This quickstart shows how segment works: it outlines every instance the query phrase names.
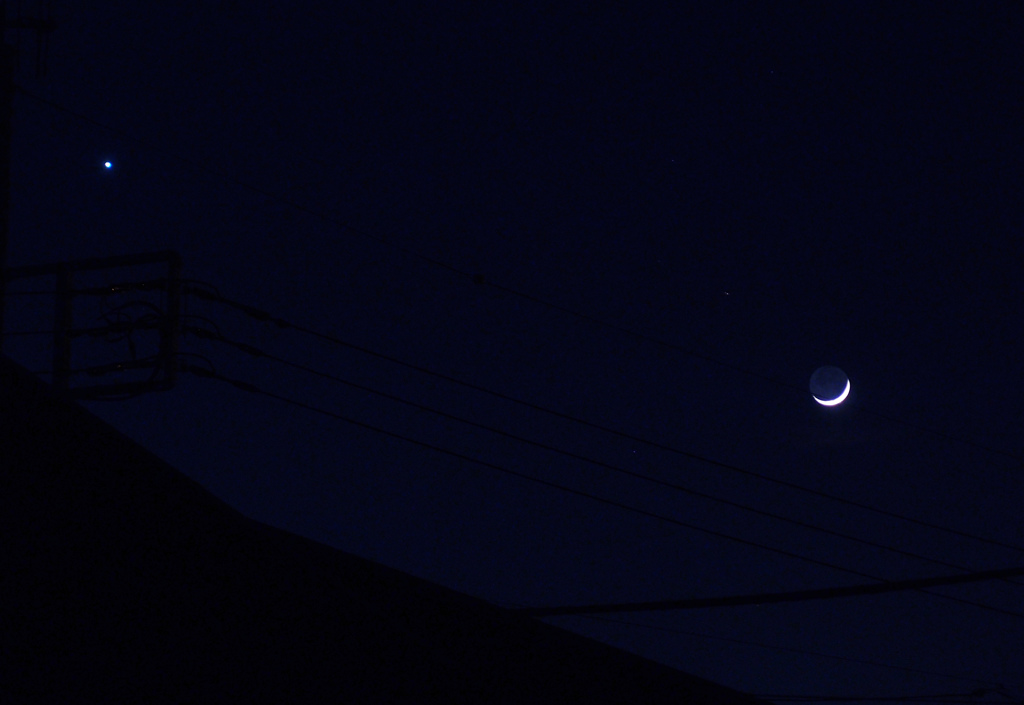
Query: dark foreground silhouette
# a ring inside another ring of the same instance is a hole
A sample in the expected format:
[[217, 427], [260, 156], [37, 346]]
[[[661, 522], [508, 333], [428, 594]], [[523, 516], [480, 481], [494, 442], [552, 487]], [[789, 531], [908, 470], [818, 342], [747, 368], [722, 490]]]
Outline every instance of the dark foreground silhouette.
[[0, 518], [2, 522], [0, 626], [0, 702], [89, 702], [574, 703], [755, 703], [752, 698], [315, 542], [249, 520], [79, 406], [56, 398], [47, 386], [5, 358], [0, 358]]

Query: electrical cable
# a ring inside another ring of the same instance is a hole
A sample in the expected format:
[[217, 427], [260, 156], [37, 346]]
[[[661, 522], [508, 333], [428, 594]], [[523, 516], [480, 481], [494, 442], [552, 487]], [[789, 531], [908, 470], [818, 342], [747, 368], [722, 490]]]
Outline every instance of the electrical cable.
[[[785, 388], [803, 393], [803, 389], [768, 376], [701, 354], [695, 350], [654, 337], [551, 302], [523, 291], [491, 282], [478, 273], [471, 273], [396, 243], [268, 190], [246, 183], [226, 173], [164, 149], [152, 143], [133, 137], [125, 130], [110, 126], [18, 86], [18, 91], [27, 97], [73, 117], [179, 161], [198, 171], [209, 174], [241, 188], [316, 218], [330, 225], [343, 229], [444, 270], [456, 274], [477, 285], [487, 286], [502, 292], [588, 322], [733, 371]], [[1024, 459], [1006, 451], [989, 447], [967, 439], [957, 437], [903, 420], [860, 407], [861, 412], [891, 424], [900, 424], [919, 432], [1009, 458], [1020, 464], [1024, 464]]]
[[[657, 611], [749, 606], [818, 600], [827, 600], [914, 590], [918, 591], [930, 587], [956, 585], [997, 580], [1003, 578], [1024, 576], [1024, 567], [1017, 567], [976, 572], [968, 574], [951, 575], [877, 583], [775, 593], [765, 593], [709, 598], [699, 598], [621, 603], [609, 603], [548, 607], [531, 607], [511, 610], [516, 612], [535, 617]], [[1006, 614], [1023, 615], [996, 608], [989, 608], [994, 611]]]
[[414, 439], [287, 397], [263, 390], [252, 384], [217, 374], [204, 369], [184, 364], [179, 369], [203, 377], [216, 379], [230, 384], [243, 391], [264, 396], [342, 421], [364, 429], [472, 463], [537, 484], [602, 503], [620, 509], [728, 540], [782, 555], [812, 564], [870, 579], [882, 580], [871, 575], [848, 569], [838, 565], [804, 556], [695, 525], [576, 489], [539, 478], [432, 444]]
[[151, 380], [159, 371], [160, 356], [156, 355], [152, 355], [140, 359], [127, 362], [121, 362], [109, 363], [71, 370], [70, 369], [69, 374], [86, 374], [92, 376], [98, 376], [115, 372], [119, 372], [131, 369], [153, 369]]
[[1023, 547], [976, 535], [917, 519], [786, 481], [654, 441], [575, 417], [456, 378], [340, 339], [281, 319], [257, 308], [223, 297], [189, 287], [182, 287], [182, 295], [191, 294], [203, 299], [220, 303], [240, 311], [254, 319], [284, 329], [291, 329], [352, 350], [506, 401], [596, 430], [720, 468], [867, 511], [980, 542], [1024, 553]]
[[959, 698], [947, 697], [930, 698], [924, 697], [903, 697], [899, 696], [874, 698], [865, 698], [854, 696], [819, 696], [804, 698], [798, 696], [778, 698], [773, 698], [769, 696], [757, 695], [753, 697], [776, 703], [917, 703], [921, 705], [977, 705], [980, 701], [974, 698], [970, 694]]
[[[913, 699], [905, 700], [899, 697], [862, 698], [852, 697], [843, 697], [831, 698], [824, 697], [805, 700], [789, 698], [773, 700], [778, 703], [791, 702], [902, 702], [915, 703], [919, 705], [979, 705], [980, 701], [976, 699], [965, 698], [957, 699]], [[764, 696], [756, 695], [753, 696], [768, 701]]]
[[994, 689], [980, 688], [968, 693], [955, 693], [931, 695], [901, 696], [842, 696], [820, 695], [791, 695], [759, 694], [754, 697], [769, 699], [776, 702], [852, 702], [856, 701], [869, 702], [911, 702], [918, 703], [977, 702], [977, 698], [996, 693]]
[[926, 698], [911, 698], [905, 699], [900, 697], [886, 698], [829, 697], [812, 698], [805, 700], [798, 697], [788, 698], [780, 698], [772, 700], [757, 694], [755, 698], [778, 703], [817, 703], [821, 702], [852, 703], [864, 702], [891, 703], [915, 703], [919, 705], [978, 705], [981, 701], [967, 697], [956, 699], [943, 699], [933, 700]]
[[[200, 338], [226, 344], [254, 357], [262, 358], [414, 408], [538, 448], [588, 463], [617, 473], [681, 492], [688, 495], [726, 505], [748, 512], [878, 549], [913, 558], [944, 567], [969, 572], [969, 568], [918, 554], [822, 527], [721, 497], [693, 489], [677, 483], [659, 479], [553, 446], [510, 433], [495, 427], [480, 423], [393, 395], [271, 354], [253, 346], [228, 339], [221, 334], [190, 326], [184, 326], [181, 332], [193, 334]], [[1024, 585], [1014, 581], [1007, 581], [1017, 585]]]
[[[218, 333], [214, 333], [190, 326], [186, 330], [198, 336], [221, 341], [257, 357], [264, 357], [315, 374], [373, 393], [381, 395], [401, 403], [407, 404], [523, 442], [619, 472], [627, 475], [672, 488], [699, 497], [723, 503], [751, 512], [858, 542], [877, 548], [962, 570], [967, 570], [960, 566], [930, 559], [925, 557], [812, 525], [694, 490], [672, 483], [655, 479], [551, 446], [534, 442], [497, 429], [480, 424], [390, 395], [342, 379], [268, 354], [254, 347], [228, 340]], [[140, 321], [119, 322], [102, 328], [74, 331], [79, 334], [108, 334], [116, 329], [124, 329], [130, 331], [142, 325]], [[79, 373], [102, 374], [111, 371], [126, 369], [122, 362], [75, 371]], [[144, 327], [152, 327], [157, 324], [147, 322]], [[985, 608], [990, 607], [977, 603], [968, 603]], [[863, 577], [879, 578], [865, 574], [859, 574]], [[242, 307], [248, 312], [249, 307]]]
[[[75, 337], [87, 336], [98, 337], [106, 335], [129, 333], [139, 328], [148, 329], [157, 329], [162, 325], [161, 320], [164, 316], [147, 316], [136, 320], [120, 321], [111, 322], [105, 326], [86, 328], [76, 328], [68, 331], [68, 335]], [[36, 331], [16, 331], [4, 332], [2, 336], [52, 336], [56, 333], [52, 330], [38, 330]]]
[[666, 633], [726, 642], [746, 646], [752, 646], [772, 651], [796, 654], [802, 656], [810, 656], [865, 665], [920, 675], [932, 676], [990, 686], [994, 685], [991, 681], [965, 676], [894, 665], [894, 664], [842, 656], [820, 652], [766, 644], [759, 642], [679, 629], [668, 627], [596, 615], [576, 615], [581, 619], [647, 629]]
[[16, 337], [39, 336], [53, 336], [55, 331], [49, 330], [38, 330], [36, 331], [6, 331], [0, 334], [0, 337]]
[[[179, 370], [202, 377], [220, 380], [247, 392], [268, 397], [390, 437], [554, 489], [596, 501], [603, 504], [713, 536], [860, 577], [877, 581], [881, 584], [855, 586], [851, 588], [831, 588], [821, 591], [801, 591], [797, 593], [777, 594], [764, 599], [771, 601], [795, 601], [807, 599], [823, 599], [817, 594], [838, 591], [835, 596], [845, 596], [846, 591], [854, 590], [853, 594], [867, 594], [915, 589], [946, 600], [966, 604], [997, 613], [1024, 618], [1024, 614], [925, 590], [932, 585], [949, 585], [981, 581], [980, 573], [895, 582], [873, 575], [702, 527], [543, 479], [377, 427], [313, 405], [260, 389], [256, 385], [227, 377], [205, 369], [183, 363]], [[609, 610], [592, 606], [565, 608], [530, 608], [537, 617], [551, 613], [581, 614], [596, 611], [637, 611], [630, 607]], [[765, 596], [747, 596], [738, 598], [713, 598], [712, 602], [705, 604], [706, 600], [641, 603], [647, 605], [682, 604], [701, 606], [731, 605], [737, 600], [758, 599]], [[985, 572], [985, 580], [1024, 576], [1024, 568]], [[797, 599], [780, 595], [801, 595]], [[659, 608], [643, 607], [644, 611]], [[760, 604], [755, 601], [742, 604]]]
[[[822, 495], [828, 498], [833, 500], [842, 502], [856, 506], [860, 506], [860, 508], [892, 516], [903, 520], [910, 521], [916, 523], [936, 529], [944, 531], [948, 531], [955, 534], [981, 541], [995, 545], [999, 545], [1007, 548], [1011, 548], [1018, 551], [1023, 550], [1019, 548], [1019, 547], [992, 541], [979, 537], [971, 536], [970, 534], [966, 534], [949, 529], [945, 527], [932, 525], [912, 519], [880, 510], [874, 509], [874, 508], [847, 501], [837, 497], [833, 497], [826, 495]], [[958, 439], [939, 433], [929, 430], [929, 429], [913, 425], [898, 419], [889, 419], [886, 417], [879, 414], [872, 414], [891, 422], [900, 423], [914, 428], [918, 430], [951, 440], [962, 442], [987, 451], [1000, 454], [1005, 455], [1019, 461], [1019, 459], [1007, 453], [982, 446], [979, 444], [972, 443], [968, 441], [963, 441], [962, 439]], [[509, 289], [508, 291], [518, 296], [526, 298], [532, 298], [528, 296], [514, 290]], [[797, 486], [793, 488], [817, 494], [814, 490], [809, 490], [809, 489]], [[540, 303], [547, 306], [553, 306], [547, 302], [537, 299], [533, 299]], [[670, 347], [675, 347], [670, 344], [655, 340], [653, 342], [663, 345], [667, 345]], [[108, 129], [113, 129], [101, 124], [94, 121], [89, 121], [99, 126]], [[632, 335], [640, 335], [632, 331], [622, 329], [623, 331]], [[194, 162], [188, 161], [190, 160], [184, 160], [194, 167], [199, 166]], [[595, 319], [596, 322], [604, 326], [608, 326], [609, 324], [603, 322]], [[566, 312], [570, 314], [579, 316], [580, 314], [572, 311], [566, 310]], [[633, 439], [639, 442], [647, 443], [651, 445], [649, 442], [642, 439]], [[748, 371], [737, 368], [737, 371], [744, 372], [742, 373], [750, 374]], [[709, 361], [716, 364], [723, 364], [713, 359]], [[236, 181], [237, 184], [244, 187], [248, 187], [246, 185]], [[454, 270], [463, 275], [468, 276], [465, 272]], [[770, 481], [776, 481], [771, 478], [761, 478]], [[391, 243], [388, 243], [384, 242], [392, 247], [395, 246]], [[441, 266], [446, 266], [441, 263], [434, 262], [434, 264], [441, 264]], [[676, 451], [673, 449], [668, 449], [674, 452], [682, 452], [680, 451]], [[482, 279], [476, 283], [483, 283]], [[865, 410], [865, 413], [872, 413], [872, 412]], [[343, 225], [343, 227], [350, 227], [352, 226]], [[61, 107], [54, 104], [54, 107]], [[474, 276], [474, 280], [478, 277]], [[265, 192], [264, 195], [268, 195]], [[683, 352], [687, 352], [684, 349]], [[618, 435], [624, 435], [623, 433]], [[558, 413], [556, 412], [550, 412], [553, 413]], [[783, 484], [788, 484], [786, 483], [780, 483]], [[450, 269], [450, 267], [445, 267]], [[640, 338], [641, 337], [645, 337], [641, 335]], [[351, 229], [355, 230], [354, 228]]]

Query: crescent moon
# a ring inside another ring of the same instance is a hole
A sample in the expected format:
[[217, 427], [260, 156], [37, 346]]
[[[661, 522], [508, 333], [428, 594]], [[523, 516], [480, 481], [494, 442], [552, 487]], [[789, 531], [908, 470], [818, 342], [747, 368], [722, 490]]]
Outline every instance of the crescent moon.
[[814, 396], [815, 401], [824, 406], [834, 406], [843, 402], [847, 397], [851, 389], [851, 385], [848, 378], [846, 384], [844, 391], [837, 397], [831, 400], [824, 400]]

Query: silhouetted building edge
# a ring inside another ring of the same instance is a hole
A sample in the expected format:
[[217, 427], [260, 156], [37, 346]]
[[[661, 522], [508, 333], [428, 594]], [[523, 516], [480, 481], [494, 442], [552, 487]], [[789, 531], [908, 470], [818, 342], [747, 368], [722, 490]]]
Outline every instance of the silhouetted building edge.
[[435, 584], [248, 519], [78, 405], [56, 398], [47, 386], [7, 358], [0, 358], [0, 519], [2, 523], [0, 627], [0, 702], [122, 702], [543, 703], [701, 703], [720, 705], [754, 705], [760, 700], [505, 610]]

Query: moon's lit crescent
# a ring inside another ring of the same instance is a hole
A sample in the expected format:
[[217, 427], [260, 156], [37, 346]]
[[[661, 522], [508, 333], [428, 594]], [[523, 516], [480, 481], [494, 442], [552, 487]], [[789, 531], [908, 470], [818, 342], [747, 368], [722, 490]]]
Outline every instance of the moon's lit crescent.
[[837, 397], [831, 400], [824, 400], [814, 396], [815, 401], [824, 406], [834, 406], [843, 402], [847, 397], [851, 389], [851, 385], [848, 378], [846, 384], [844, 391]]

